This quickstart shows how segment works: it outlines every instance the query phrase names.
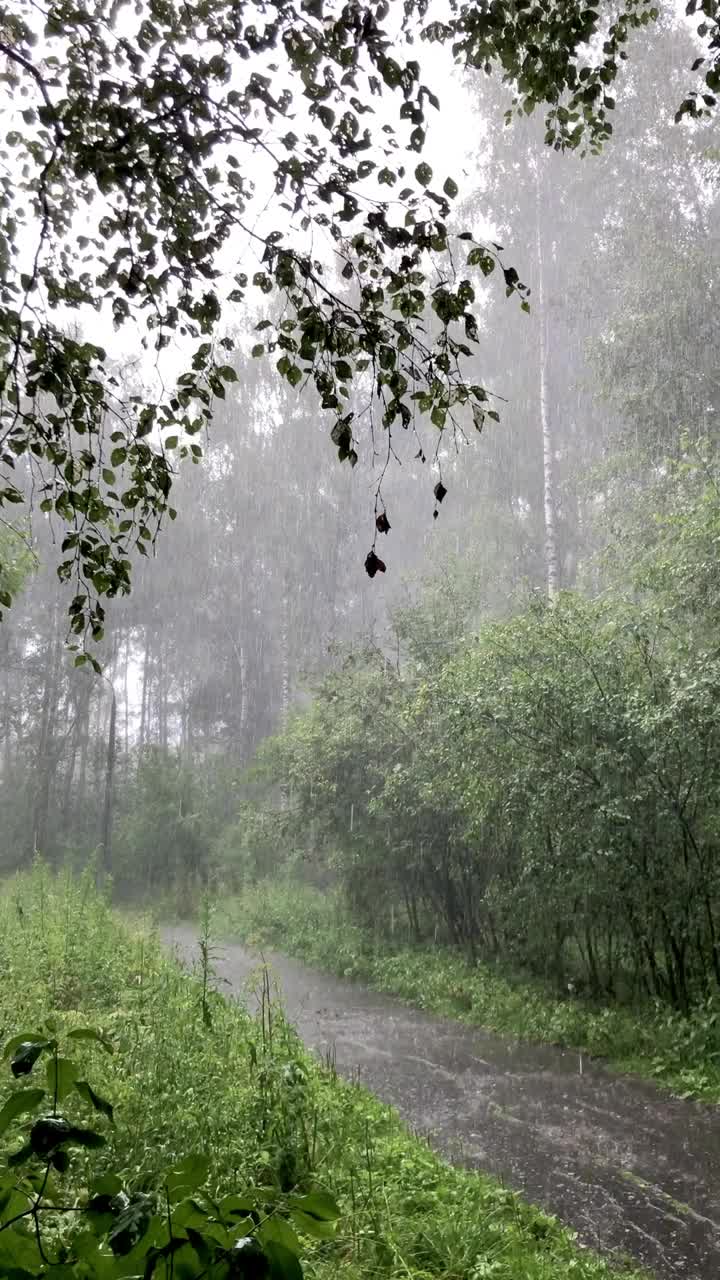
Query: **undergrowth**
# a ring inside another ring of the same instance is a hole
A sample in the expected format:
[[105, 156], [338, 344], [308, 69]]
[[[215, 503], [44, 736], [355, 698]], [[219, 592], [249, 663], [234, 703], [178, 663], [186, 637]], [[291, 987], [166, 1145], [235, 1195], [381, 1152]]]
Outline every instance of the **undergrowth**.
[[[190, 1152], [203, 1153], [209, 1160], [208, 1194], [224, 1194], [270, 1181], [284, 1189], [320, 1188], [336, 1198], [342, 1212], [337, 1230], [302, 1242], [306, 1275], [323, 1280], [341, 1275], [347, 1280], [488, 1280], [611, 1280], [612, 1267], [575, 1245], [571, 1235], [553, 1220], [487, 1178], [448, 1166], [405, 1130], [394, 1113], [356, 1085], [340, 1082], [331, 1068], [311, 1060], [269, 996], [266, 976], [258, 975], [262, 1014], [256, 1017], [212, 989], [201, 973], [189, 978], [163, 952], [150, 926], [122, 922], [86, 879], [55, 881], [41, 868], [6, 885], [0, 897], [0, 1028], [5, 1039], [21, 1024], [35, 1025], [50, 1015], [63, 1031], [91, 1020], [115, 1044], [115, 1054], [94, 1053], [93, 1076], [99, 1092], [114, 1102], [115, 1125], [104, 1148], [73, 1161], [67, 1196], [82, 1198], [85, 1159], [97, 1174], [106, 1162], [130, 1188], [152, 1189], [164, 1169]], [[211, 962], [213, 951], [205, 931], [206, 959]]]
[[541, 984], [506, 976], [486, 964], [471, 965], [464, 956], [446, 946], [394, 946], [391, 940], [362, 929], [349, 918], [338, 896], [287, 880], [273, 880], [247, 888], [239, 898], [223, 908], [222, 928], [247, 941], [276, 947], [310, 963], [346, 977], [361, 980], [382, 991], [395, 994], [425, 1010], [450, 1016], [500, 1033], [570, 1047], [607, 1060], [615, 1068], [658, 1081], [681, 1096], [720, 1102], [720, 1008], [715, 1002], [696, 1009], [688, 1019], [657, 1005], [635, 1010], [614, 1006], [598, 1007], [577, 998], [560, 999]]

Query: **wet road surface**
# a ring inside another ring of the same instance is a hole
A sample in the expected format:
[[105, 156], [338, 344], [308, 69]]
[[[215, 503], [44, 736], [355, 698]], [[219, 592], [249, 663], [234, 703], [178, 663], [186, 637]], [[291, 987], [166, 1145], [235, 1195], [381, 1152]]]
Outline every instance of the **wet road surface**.
[[[428, 1136], [440, 1151], [463, 1164], [489, 1171], [576, 1230], [586, 1244], [604, 1253], [616, 1251], [648, 1266], [660, 1280], [720, 1280], [720, 1108], [671, 1098], [645, 1082], [614, 1076], [570, 1051], [519, 1042], [414, 1010], [396, 1000], [314, 970], [276, 953], [264, 954], [288, 1015], [309, 1048], [323, 1056], [334, 1055], [340, 1075], [357, 1078], [382, 1100], [395, 1106], [411, 1128]], [[247, 994], [246, 982], [261, 962], [260, 955], [235, 943], [220, 946], [215, 970], [237, 996]], [[163, 930], [163, 937], [186, 961], [197, 959], [196, 931], [190, 925]]]

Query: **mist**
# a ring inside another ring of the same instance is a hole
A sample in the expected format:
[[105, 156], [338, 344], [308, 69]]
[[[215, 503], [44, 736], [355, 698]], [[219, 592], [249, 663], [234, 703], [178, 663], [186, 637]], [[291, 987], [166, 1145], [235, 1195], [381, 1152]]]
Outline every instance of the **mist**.
[[[140, 406], [157, 394], [144, 466], [167, 465], [173, 488], [127, 523], [127, 560], [81, 548], [92, 517], [66, 514], [31, 448], [6, 464], [19, 506], [3, 505], [0, 527], [0, 872], [9, 881], [34, 867], [87, 875], [120, 907], [187, 922], [210, 897], [222, 907], [224, 932], [272, 947], [501, 1033], [557, 1042], [628, 1065], [633, 1024], [640, 1071], [692, 1096], [716, 1099], [720, 997], [720, 571], [720, 399], [718, 301], [720, 258], [719, 148], [712, 110], [677, 117], [700, 44], [688, 22], [669, 5], [639, 33], [643, 56], [623, 63], [611, 88], [612, 133], [587, 149], [555, 146], [542, 109], [505, 117], [518, 88], [427, 48], [421, 74], [437, 74], [440, 105], [427, 144], [454, 253], [471, 253], [453, 278], [462, 306], [464, 391], [453, 414], [452, 371], [429, 356], [428, 388], [415, 371], [373, 351], [356, 369], [337, 346], [319, 382], [278, 297], [237, 297], [223, 316], [223, 360], [201, 413], [200, 379], [175, 410], [189, 429], [179, 436], [157, 390], [206, 323], [199, 311], [161, 359], [126, 329], [114, 349], [108, 299], [97, 307], [119, 408], [100, 415], [98, 458], [113, 501], [109, 539], [124, 537], [121, 492]], [[257, 238], [297, 213], [273, 194], [274, 170], [264, 156], [257, 160]], [[330, 233], [317, 258], [347, 314], [362, 293]], [[274, 270], [272, 249], [249, 260], [248, 242], [224, 244], [219, 277]], [[436, 293], [411, 320], [430, 349], [448, 330]], [[67, 295], [62, 325], [80, 344], [98, 339]], [[402, 205], [391, 180], [372, 176], [368, 202]], [[517, 1006], [486, 998], [496, 981], [522, 993]], [[51, 484], [78, 482], [61, 458]], [[655, 1251], [633, 1253], [665, 1273]]]

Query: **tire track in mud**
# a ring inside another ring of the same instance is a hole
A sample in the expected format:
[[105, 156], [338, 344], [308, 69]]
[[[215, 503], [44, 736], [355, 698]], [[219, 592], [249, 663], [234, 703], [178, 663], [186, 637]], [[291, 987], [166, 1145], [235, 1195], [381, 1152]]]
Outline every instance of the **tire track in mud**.
[[[567, 1050], [512, 1040], [412, 1009], [397, 1000], [309, 968], [280, 954], [264, 955], [288, 1015], [309, 1048], [322, 1056], [332, 1054], [341, 1075], [357, 1078], [378, 1097], [397, 1108], [409, 1127], [428, 1136], [435, 1147], [452, 1159], [493, 1174], [575, 1230], [584, 1243], [601, 1252], [628, 1255], [652, 1270], [659, 1280], [717, 1280], [720, 1276], [720, 1108], [672, 1098], [645, 1082], [615, 1075]], [[250, 999], [248, 981], [262, 960], [257, 953], [230, 941], [219, 947], [215, 971], [236, 997]], [[186, 963], [198, 958], [196, 934], [191, 925], [163, 929], [162, 938]]]

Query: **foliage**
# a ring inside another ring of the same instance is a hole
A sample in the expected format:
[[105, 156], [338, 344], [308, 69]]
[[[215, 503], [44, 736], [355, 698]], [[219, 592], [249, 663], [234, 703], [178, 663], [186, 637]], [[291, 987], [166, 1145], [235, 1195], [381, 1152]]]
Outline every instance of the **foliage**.
[[[128, 1065], [127, 1045], [115, 1045], [107, 1035], [78, 1021], [79, 1009], [74, 1017], [61, 1012], [46, 1021], [42, 1030], [17, 1032], [5, 1045], [4, 1059], [17, 1083], [0, 1110], [0, 1129], [7, 1142], [17, 1138], [17, 1121], [27, 1139], [8, 1153], [0, 1179], [0, 1257], [5, 1275], [15, 1278], [61, 1274], [91, 1280], [134, 1275], [218, 1278], [265, 1276], [279, 1280], [298, 1280], [301, 1276], [297, 1231], [326, 1240], [332, 1233], [339, 1212], [331, 1196], [321, 1190], [300, 1194], [297, 1190], [268, 1185], [214, 1198], [205, 1191], [212, 1162], [206, 1153], [175, 1159], [165, 1171], [148, 1163], [132, 1172], [127, 1168], [128, 1146], [119, 1135], [98, 1170], [93, 1170], [91, 1155], [79, 1170], [75, 1168], [76, 1147], [89, 1154], [108, 1147], [108, 1136], [79, 1118], [87, 1107], [114, 1127], [114, 1108], [85, 1077], [85, 1069], [76, 1059], [77, 1051], [94, 1044], [111, 1054], [117, 1049]], [[40, 907], [43, 928], [53, 930], [59, 910], [65, 911], [65, 930], [87, 914], [112, 926], [107, 910], [93, 898], [89, 886], [66, 884], [64, 895], [39, 870], [32, 888], [41, 900], [27, 897], [28, 885], [17, 886], [11, 905], [21, 914], [23, 934], [33, 930], [32, 910]], [[203, 1025], [212, 1027], [206, 989], [202, 991]], [[152, 1134], [141, 1124], [135, 1141], [148, 1142]], [[43, 1088], [34, 1079], [44, 1065]], [[126, 942], [115, 924], [116, 942]], [[77, 992], [81, 1005], [86, 992]]]
[[277, 876], [253, 886], [246, 886], [233, 901], [222, 904], [217, 927], [256, 946], [279, 947], [313, 965], [364, 982], [424, 1009], [518, 1038], [552, 1043], [605, 1059], [613, 1068], [654, 1080], [683, 1097], [695, 1097], [714, 1102], [720, 1101], [720, 1005], [717, 999], [706, 1002], [685, 1019], [657, 1003], [637, 1010], [597, 1004], [566, 991], [560, 998], [551, 984], [532, 980], [485, 962], [469, 963], [465, 954], [444, 945], [410, 942], [400, 920], [393, 935], [358, 925], [339, 895]]
[[29, 541], [22, 531], [11, 525], [0, 525], [0, 605], [5, 609], [9, 607], [13, 598], [23, 586], [35, 566], [35, 558]]
[[155, 898], [173, 885], [180, 894], [195, 891], [210, 875], [208, 848], [213, 833], [212, 810], [214, 795], [209, 774], [198, 769], [192, 769], [178, 756], [147, 747], [135, 762], [136, 772], [123, 794], [123, 807], [118, 819], [114, 873], [119, 888], [125, 893], [131, 884], [136, 892], [144, 881], [144, 891]]
[[271, 784], [286, 783], [292, 797], [290, 844], [338, 880], [357, 922], [388, 933], [398, 920], [415, 940], [439, 936], [467, 952], [553, 982], [562, 993], [569, 982], [595, 1000], [665, 1004], [682, 1014], [717, 998], [720, 985], [717, 776], [720, 675], [716, 642], [718, 492], [713, 451], [699, 444], [662, 472], [639, 509], [647, 525], [649, 501], [657, 500], [656, 514], [643, 543], [631, 521], [620, 553], [625, 580], [595, 599], [568, 592], [549, 605], [536, 600], [508, 619], [486, 623], [443, 658], [419, 658], [396, 669], [371, 652], [323, 679], [313, 702], [262, 748], [257, 767]]
[[[395, 8], [383, 0], [350, 6], [307, 0], [247, 6], [237, 0], [206, 0], [177, 7], [151, 0], [136, 7], [109, 0], [97, 7], [54, 5], [43, 23], [34, 5], [22, 4], [2, 17], [3, 80], [14, 100], [4, 146], [2, 284], [0, 342], [3, 431], [3, 504], [23, 503], [34, 479], [42, 510], [64, 524], [59, 576], [76, 587], [69, 610], [74, 635], [104, 635], [103, 599], [129, 591], [132, 552], [147, 554], [167, 514], [176, 456], [201, 457], [199, 435], [237, 374], [221, 324], [254, 295], [272, 306], [254, 353], [272, 353], [277, 371], [294, 388], [312, 380], [321, 404], [334, 418], [331, 434], [341, 459], [357, 461], [356, 432], [365, 428], [350, 403], [350, 386], [359, 376], [388, 433], [424, 414], [440, 432], [466, 408], [477, 425], [497, 413], [466, 362], [479, 335], [472, 272], [489, 275], [500, 261], [498, 246], [449, 229], [447, 220], [459, 186], [423, 161], [428, 106], [440, 106], [414, 58], [401, 58], [393, 40]], [[452, 43], [456, 58], [470, 67], [499, 71], [513, 87], [518, 111], [549, 103], [546, 141], [557, 148], [597, 147], [609, 136], [613, 86], [632, 31], [658, 19], [658, 9], [637, 0], [619, 6], [497, 4], [487, 11], [455, 0], [449, 22], [429, 21], [425, 0], [404, 3], [404, 37]], [[117, 329], [139, 323], [144, 343], [160, 351], [179, 338], [186, 367], [168, 392], [133, 386], [91, 332], [96, 311], [108, 313]], [[693, 1], [708, 55], [702, 92], [690, 91], [677, 114], [706, 115], [716, 103], [718, 26], [714, 6]], [[378, 97], [397, 104], [398, 128], [386, 120], [374, 145], [366, 119]], [[271, 223], [258, 228], [250, 209], [268, 187]], [[500, 263], [507, 293], [527, 297], [516, 268]], [[225, 274], [225, 250], [247, 247], [238, 269]], [[398, 200], [383, 198], [383, 187], [400, 187]], [[382, 566], [373, 545], [365, 566]], [[586, 50], [603, 40], [597, 64]], [[78, 662], [98, 660], [81, 651]]]
[[[98, 1276], [135, 1274], [143, 1249], [165, 1230], [168, 1206], [180, 1236], [220, 1253], [228, 1240], [216, 1219], [236, 1211], [231, 1236], [261, 1235], [265, 1252], [277, 1258], [300, 1237], [307, 1274], [321, 1280], [332, 1276], [450, 1280], [459, 1274], [479, 1280], [490, 1266], [499, 1280], [557, 1280], [571, 1273], [583, 1280], [610, 1280], [611, 1269], [573, 1241], [554, 1221], [482, 1175], [451, 1169], [405, 1131], [393, 1112], [307, 1057], [276, 1006], [268, 1002], [268, 977], [261, 980], [259, 1018], [209, 992], [210, 1026], [203, 1020], [201, 983], [183, 974], [163, 955], [151, 934], [121, 924], [86, 881], [57, 882], [40, 868], [31, 875], [6, 884], [0, 904], [3, 956], [8, 963], [0, 999], [3, 1022], [19, 1008], [34, 1028], [49, 1008], [62, 1034], [97, 1023], [116, 1049], [111, 1055], [88, 1041], [98, 1090], [114, 1099], [114, 1128], [107, 1128], [108, 1144], [86, 1158], [83, 1152], [58, 1179], [68, 1205], [84, 1208], [95, 1176], [114, 1195], [114, 1170], [134, 1206], [158, 1204], [164, 1211], [130, 1253], [110, 1257]], [[167, 1262], [147, 1252], [157, 1275], [200, 1276], [194, 1258], [185, 1273], [179, 1248]], [[282, 1216], [264, 1217], [262, 1226], [251, 1225], [258, 1204], [282, 1207]], [[48, 1247], [60, 1248], [62, 1228], [48, 1225]], [[245, 1269], [245, 1245], [235, 1275], [257, 1275]], [[55, 1274], [30, 1262], [29, 1274]], [[88, 1229], [76, 1235], [90, 1249]]]

